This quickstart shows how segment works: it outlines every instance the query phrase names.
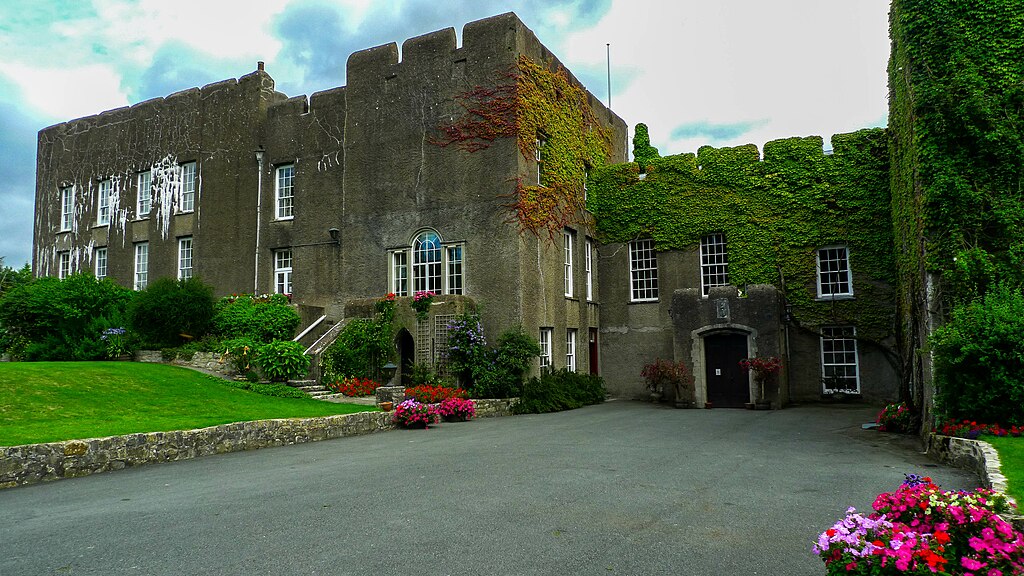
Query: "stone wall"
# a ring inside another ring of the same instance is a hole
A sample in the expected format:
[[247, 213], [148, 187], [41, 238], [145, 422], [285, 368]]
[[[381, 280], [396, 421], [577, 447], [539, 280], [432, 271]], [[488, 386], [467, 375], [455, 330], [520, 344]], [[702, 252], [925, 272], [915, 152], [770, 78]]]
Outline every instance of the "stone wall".
[[216, 374], [227, 377], [234, 377], [237, 373], [230, 361], [225, 358], [223, 354], [216, 352], [196, 352], [191, 359], [178, 358], [170, 362], [164, 362], [160, 351], [146, 350], [141, 350], [136, 353], [134, 360], [138, 362], [155, 363], [166, 363], [171, 365], [182, 366]]
[[[390, 412], [362, 412], [353, 414], [322, 417], [267, 420], [235, 423], [193, 430], [142, 433], [110, 437], [5, 447], [0, 447], [0, 489], [86, 475], [152, 463], [182, 460], [203, 456], [353, 436], [394, 429]], [[509, 416], [518, 399], [476, 399], [476, 418]]]
[[1000, 470], [1000, 463], [998, 452], [989, 444], [983, 441], [934, 434], [930, 434], [928, 438], [927, 452], [929, 456], [945, 464], [975, 472], [985, 486], [999, 492], [1005, 493], [1007, 489], [1007, 480]]

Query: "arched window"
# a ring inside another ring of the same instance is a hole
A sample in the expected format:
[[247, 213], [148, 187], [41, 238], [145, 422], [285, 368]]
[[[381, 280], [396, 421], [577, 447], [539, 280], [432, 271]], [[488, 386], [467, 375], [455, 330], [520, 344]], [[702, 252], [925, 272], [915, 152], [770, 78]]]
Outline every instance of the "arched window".
[[413, 288], [414, 292], [428, 291], [439, 295], [442, 291], [441, 279], [442, 265], [442, 251], [440, 238], [434, 231], [424, 231], [415, 238], [412, 245], [413, 261]]
[[418, 292], [431, 292], [435, 294], [463, 294], [465, 289], [464, 262], [464, 241], [444, 242], [438, 233], [430, 228], [417, 233], [413, 238], [410, 245], [389, 249], [389, 285], [392, 292], [399, 296], [410, 296]]

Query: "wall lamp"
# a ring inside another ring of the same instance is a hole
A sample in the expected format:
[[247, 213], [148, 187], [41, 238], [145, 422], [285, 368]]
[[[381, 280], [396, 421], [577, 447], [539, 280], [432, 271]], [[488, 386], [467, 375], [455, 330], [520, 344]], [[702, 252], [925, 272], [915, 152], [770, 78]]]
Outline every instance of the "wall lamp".
[[339, 247], [341, 246], [340, 231], [338, 228], [330, 228], [328, 231], [331, 240], [327, 241], [291, 245], [292, 248], [303, 247], [327, 245], [335, 245]]

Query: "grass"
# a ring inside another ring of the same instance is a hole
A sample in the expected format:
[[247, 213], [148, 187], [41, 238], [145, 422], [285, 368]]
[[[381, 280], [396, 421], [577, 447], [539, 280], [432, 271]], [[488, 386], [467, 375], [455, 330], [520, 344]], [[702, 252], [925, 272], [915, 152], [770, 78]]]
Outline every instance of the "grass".
[[1013, 497], [1021, 508], [1018, 510], [1024, 510], [1024, 438], [1004, 437], [995, 437], [986, 435], [979, 438], [995, 446], [998, 453], [1001, 465], [1001, 473], [1008, 478], [1008, 494]]
[[83, 362], [9, 363], [0, 363], [0, 446], [8, 446], [135, 433], [191, 429], [242, 421], [297, 417], [313, 417], [376, 410], [368, 406], [332, 403], [308, 399], [281, 398], [266, 396], [224, 385], [218, 378], [184, 368], [157, 364], [114, 362]]

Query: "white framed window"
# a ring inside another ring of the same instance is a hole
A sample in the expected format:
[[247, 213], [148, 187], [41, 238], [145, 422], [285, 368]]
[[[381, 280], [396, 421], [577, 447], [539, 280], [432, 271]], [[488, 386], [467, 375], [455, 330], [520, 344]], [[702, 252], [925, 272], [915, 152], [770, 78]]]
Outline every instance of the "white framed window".
[[135, 290], [142, 290], [146, 288], [148, 284], [148, 242], [134, 243], [134, 281], [133, 286]]
[[547, 144], [546, 138], [542, 135], [539, 135], [535, 141], [535, 159], [537, 172], [536, 173], [537, 184], [540, 186], [546, 186], [546, 180], [544, 174], [544, 150]]
[[540, 328], [538, 341], [540, 350], [539, 360], [541, 369], [552, 367], [552, 342], [553, 328]]
[[183, 237], [178, 239], [178, 280], [186, 280], [193, 277], [193, 237]]
[[849, 264], [849, 255], [848, 248], [844, 246], [833, 246], [817, 249], [817, 276], [818, 298], [829, 299], [839, 297], [853, 297], [853, 292]]
[[829, 394], [838, 392], [855, 393], [860, 393], [859, 382], [859, 359], [855, 328], [851, 326], [826, 326], [821, 329], [821, 357], [823, 388], [824, 393]]
[[584, 205], [585, 206], [588, 199], [588, 182], [590, 175], [590, 167], [585, 165], [584, 172], [584, 176], [582, 188]]
[[71, 273], [71, 255], [69, 251], [63, 251], [58, 254], [58, 279], [62, 280], [68, 277]]
[[276, 219], [281, 220], [293, 219], [294, 215], [294, 164], [287, 164], [276, 167], [275, 187]]
[[94, 274], [97, 279], [104, 279], [107, 275], [107, 248], [105, 247], [95, 248], [94, 255]]
[[657, 259], [653, 240], [649, 239], [630, 241], [629, 246], [631, 284], [631, 302], [646, 302], [658, 300], [658, 280]]
[[181, 165], [182, 179], [182, 186], [180, 200], [180, 212], [194, 212], [196, 187], [196, 162], [189, 162]]
[[431, 292], [437, 294], [441, 293], [442, 250], [440, 237], [434, 231], [424, 231], [414, 239], [412, 247], [413, 264], [412, 268], [413, 274], [413, 288], [415, 292]]
[[729, 285], [727, 249], [724, 234], [716, 233], [702, 237], [700, 247], [701, 279], [702, 295], [707, 298], [712, 287]]
[[391, 253], [392, 263], [392, 292], [397, 296], [409, 296], [409, 280], [408, 255], [406, 251], [395, 251]]
[[585, 241], [584, 251], [585, 261], [585, 279], [586, 299], [588, 302], [593, 300], [593, 279], [592, 264], [593, 258], [592, 254], [593, 250], [593, 241], [588, 237]]
[[574, 232], [566, 230], [563, 234], [564, 254], [564, 295], [568, 298], [573, 297], [574, 293], [573, 268], [573, 256]]
[[435, 294], [465, 294], [465, 245], [461, 242], [443, 242], [437, 232], [427, 229], [416, 234], [409, 246], [389, 250], [389, 285], [396, 296], [406, 296], [416, 292], [431, 292]]
[[576, 355], [577, 333], [577, 329], [569, 328], [566, 332], [566, 369], [574, 373], [577, 369]]
[[112, 182], [110, 179], [100, 181], [99, 186], [97, 205], [97, 225], [101, 226], [110, 224], [111, 206]]
[[150, 170], [137, 173], [137, 193], [136, 218], [142, 218], [147, 217], [152, 208], [152, 172]]
[[60, 228], [61, 232], [72, 230], [73, 226], [74, 210], [74, 186], [68, 186], [61, 189], [61, 205]]
[[274, 271], [275, 279], [275, 292], [282, 294], [292, 294], [292, 274], [293, 258], [291, 249], [282, 249], [274, 251], [274, 259], [275, 267]]
[[447, 271], [446, 278], [446, 294], [463, 294], [463, 276], [462, 272], [463, 260], [463, 245], [446, 246], [446, 267]]

